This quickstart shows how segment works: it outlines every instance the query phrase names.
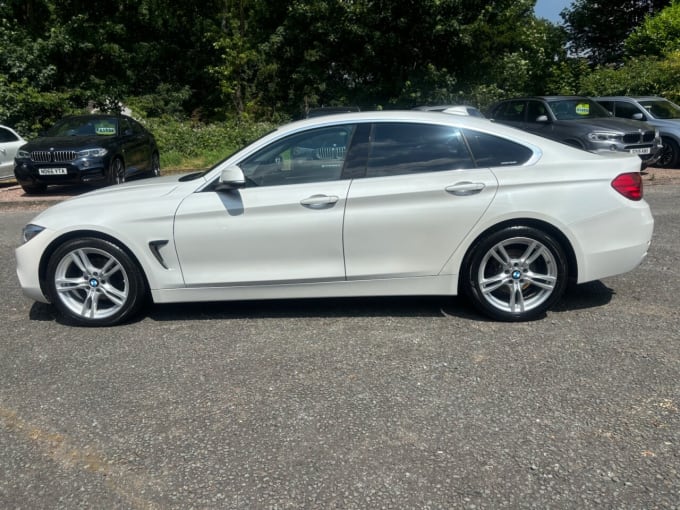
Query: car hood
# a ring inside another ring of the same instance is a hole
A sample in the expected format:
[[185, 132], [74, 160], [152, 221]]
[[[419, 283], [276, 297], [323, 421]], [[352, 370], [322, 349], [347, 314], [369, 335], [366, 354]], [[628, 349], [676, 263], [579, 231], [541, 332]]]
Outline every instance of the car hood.
[[[75, 222], [86, 224], [109, 223], [114, 215], [120, 219], [125, 216], [140, 217], [149, 214], [169, 214], [174, 211], [178, 202], [206, 181], [202, 177], [186, 182], [180, 182], [182, 174], [159, 177], [153, 177], [98, 189], [69, 199], [50, 207], [34, 218], [33, 222], [47, 227], [66, 226]], [[179, 189], [179, 194], [173, 193]]]
[[641, 129], [653, 129], [649, 124], [642, 122], [628, 119], [614, 118], [594, 118], [592, 119], [578, 119], [566, 121], [555, 121], [556, 124], [561, 124], [567, 126], [577, 124], [584, 129], [590, 129], [613, 130], [624, 132], [637, 132]]
[[54, 137], [43, 137], [37, 138], [29, 142], [22, 147], [23, 150], [31, 151], [40, 150], [48, 150], [53, 148], [66, 149], [76, 149], [82, 147], [105, 146], [115, 139], [111, 137], [93, 135], [91, 136], [76, 136]]
[[[165, 195], [175, 189], [179, 184], [181, 179], [185, 174], [174, 174], [158, 177], [148, 178], [130, 181], [122, 184], [100, 188], [71, 199], [69, 201], [82, 199], [109, 200], [118, 200], [122, 198], [133, 198], [141, 193], [148, 198]], [[199, 179], [193, 182], [199, 183]], [[201, 179], [200, 182], [205, 182]]]
[[680, 132], [680, 119], [652, 119], [647, 122], [656, 127], [669, 130], [670, 131]]

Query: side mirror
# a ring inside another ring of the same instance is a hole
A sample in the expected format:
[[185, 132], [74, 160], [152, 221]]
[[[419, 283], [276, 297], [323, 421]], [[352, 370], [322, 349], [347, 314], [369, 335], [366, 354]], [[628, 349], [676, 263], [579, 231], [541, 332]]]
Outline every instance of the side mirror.
[[632, 119], [641, 121], [644, 120], [644, 115], [641, 113], [635, 113], [634, 115], [633, 113]]
[[536, 118], [536, 122], [543, 123], [547, 123], [549, 120], [547, 115], [541, 115]]
[[246, 182], [244, 174], [240, 167], [234, 165], [223, 169], [219, 178], [216, 188], [217, 191], [221, 191], [245, 188]]

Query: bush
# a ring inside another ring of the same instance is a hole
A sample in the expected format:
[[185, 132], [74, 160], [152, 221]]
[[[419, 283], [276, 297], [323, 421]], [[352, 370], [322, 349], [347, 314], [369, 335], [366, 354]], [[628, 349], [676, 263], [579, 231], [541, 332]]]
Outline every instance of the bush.
[[242, 122], [230, 121], [219, 123], [205, 124], [188, 121], [180, 121], [167, 116], [161, 118], [150, 118], [143, 121], [156, 138], [159, 148], [162, 169], [197, 169], [206, 168], [226, 157], [259, 137], [275, 128], [274, 124], [266, 122]]

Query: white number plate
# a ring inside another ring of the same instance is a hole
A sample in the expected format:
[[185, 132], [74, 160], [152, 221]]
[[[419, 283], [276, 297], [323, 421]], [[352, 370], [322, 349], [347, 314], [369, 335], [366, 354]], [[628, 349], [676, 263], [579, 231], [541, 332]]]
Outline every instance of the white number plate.
[[635, 149], [630, 149], [629, 152], [633, 154], [650, 154], [651, 150], [650, 148], [633, 148]]
[[39, 168], [38, 171], [39, 175], [63, 175], [67, 174], [67, 168]]

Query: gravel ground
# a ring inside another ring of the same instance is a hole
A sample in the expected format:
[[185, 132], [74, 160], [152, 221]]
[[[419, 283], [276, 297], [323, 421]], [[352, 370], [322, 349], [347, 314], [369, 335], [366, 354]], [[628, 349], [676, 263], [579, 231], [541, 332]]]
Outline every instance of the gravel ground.
[[[635, 271], [574, 288], [543, 320], [508, 325], [483, 319], [459, 298], [330, 299], [163, 305], [152, 306], [135, 321], [115, 328], [75, 328], [64, 325], [52, 308], [21, 297], [12, 262], [0, 266], [0, 509], [51, 509], [172, 510], [221, 508], [238, 510], [357, 509], [462, 509], [659, 510], [680, 509], [680, 263], [680, 184], [648, 186], [647, 197], [657, 223], [649, 256]], [[12, 261], [18, 233], [33, 212], [1, 210], [0, 259]]]

